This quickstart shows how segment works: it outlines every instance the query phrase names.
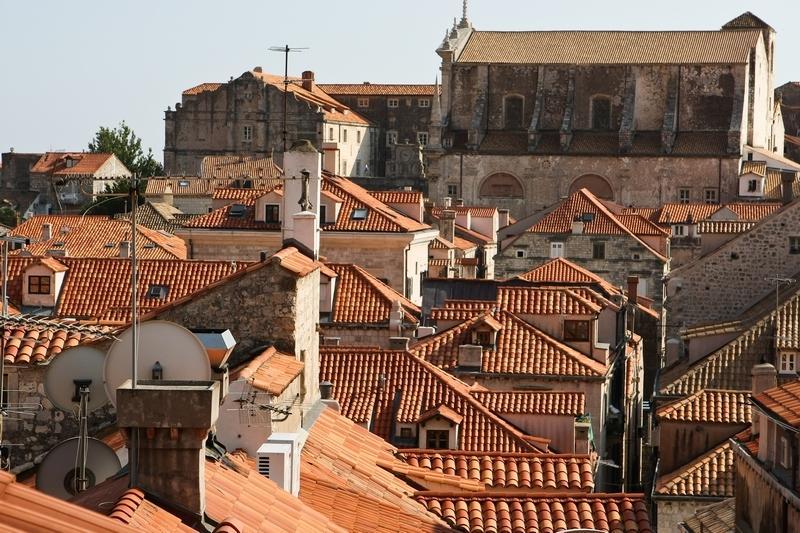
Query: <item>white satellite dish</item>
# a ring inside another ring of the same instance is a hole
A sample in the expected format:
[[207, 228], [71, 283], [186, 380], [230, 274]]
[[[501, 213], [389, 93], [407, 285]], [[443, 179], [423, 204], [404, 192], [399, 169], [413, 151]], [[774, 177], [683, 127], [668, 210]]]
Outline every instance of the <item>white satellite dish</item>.
[[78, 388], [80, 384], [85, 384], [88, 380], [89, 395], [87, 407], [88, 413], [106, 404], [109, 400], [105, 390], [103, 370], [106, 354], [98, 349], [86, 346], [78, 346], [66, 350], [56, 356], [48, 366], [44, 383], [45, 392], [49, 400], [58, 408], [67, 411], [71, 411], [75, 405], [80, 403]]
[[[61, 442], [48, 452], [39, 467], [36, 478], [36, 488], [41, 491], [64, 500], [70, 499], [78, 492], [76, 488], [76, 480], [78, 473], [76, 466], [76, 458], [79, 452], [79, 437], [74, 437]], [[86, 467], [87, 488], [91, 488], [119, 472], [121, 468], [121, 464], [114, 450], [100, 440], [89, 438], [86, 443], [88, 448]]]
[[[162, 371], [161, 379], [173, 381], [209, 381], [212, 375], [209, 359], [205, 348], [201, 341], [187, 329], [175, 323], [155, 320], [141, 323], [138, 328], [139, 336], [137, 373], [139, 381], [152, 379], [153, 369], [157, 362]], [[132, 328], [121, 334], [108, 351], [103, 371], [106, 392], [112, 404], [116, 407], [116, 389], [132, 377]]]

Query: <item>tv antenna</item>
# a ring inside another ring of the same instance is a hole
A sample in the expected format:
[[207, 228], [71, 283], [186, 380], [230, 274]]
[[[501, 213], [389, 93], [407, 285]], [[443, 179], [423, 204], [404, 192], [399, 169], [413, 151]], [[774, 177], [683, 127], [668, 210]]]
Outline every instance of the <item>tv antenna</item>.
[[[239, 411], [239, 422], [243, 425], [258, 427], [266, 427], [270, 426], [272, 422], [280, 422], [286, 420], [291, 414], [290, 406], [282, 407], [271, 404], [273, 396], [269, 393], [258, 390], [253, 384], [253, 379], [250, 378], [245, 381], [241, 395], [235, 402], [239, 404], [239, 409], [231, 409]], [[278, 415], [273, 418], [273, 414]]]
[[269, 51], [282, 53], [285, 55], [284, 62], [284, 74], [283, 117], [283, 125], [282, 138], [283, 152], [287, 152], [287, 126], [288, 98], [289, 86], [291, 82], [288, 77], [288, 62], [290, 53], [297, 53], [310, 49], [307, 47], [291, 47], [287, 44], [283, 46], [275, 46], [269, 47]]

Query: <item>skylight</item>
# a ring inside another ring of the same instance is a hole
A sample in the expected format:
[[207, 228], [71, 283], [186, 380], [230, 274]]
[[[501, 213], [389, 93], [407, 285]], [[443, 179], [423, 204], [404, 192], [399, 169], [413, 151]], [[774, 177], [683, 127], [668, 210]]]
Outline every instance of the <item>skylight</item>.
[[363, 208], [355, 208], [352, 212], [351, 218], [354, 220], [364, 220], [367, 218], [368, 210], [369, 209]]

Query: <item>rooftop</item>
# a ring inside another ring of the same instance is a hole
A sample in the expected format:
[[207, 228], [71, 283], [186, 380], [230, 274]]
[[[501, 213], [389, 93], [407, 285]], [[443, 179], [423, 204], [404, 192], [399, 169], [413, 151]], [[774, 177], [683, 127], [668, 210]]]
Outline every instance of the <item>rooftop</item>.
[[749, 391], [735, 390], [704, 389], [686, 397], [664, 405], [658, 408], [656, 414], [659, 420], [666, 420], [690, 423], [704, 423], [749, 424], [751, 420], [750, 406], [749, 399], [750, 395]]
[[328, 267], [336, 273], [337, 277], [333, 307], [329, 323], [364, 324], [388, 324], [391, 312], [395, 302], [399, 302], [404, 315], [404, 321], [411, 323], [417, 323], [422, 309], [358, 265], [335, 263], [327, 263]]
[[380, 84], [365, 82], [360, 84], [318, 84], [319, 87], [328, 94], [338, 96], [349, 96], [353, 95], [366, 96], [433, 96], [435, 92], [436, 86], [432, 84]]
[[735, 489], [735, 475], [734, 454], [730, 441], [726, 441], [674, 471], [663, 475], [656, 482], [655, 492], [656, 496], [695, 496], [724, 498], [733, 496]]
[[269, 347], [260, 354], [238, 368], [232, 371], [230, 377], [231, 381], [242, 379], [250, 382], [254, 388], [278, 396], [301, 374], [305, 366], [303, 362], [293, 356], [279, 352], [273, 347]]
[[800, 380], [794, 380], [763, 392], [753, 398], [754, 404], [769, 415], [794, 428], [800, 428]]

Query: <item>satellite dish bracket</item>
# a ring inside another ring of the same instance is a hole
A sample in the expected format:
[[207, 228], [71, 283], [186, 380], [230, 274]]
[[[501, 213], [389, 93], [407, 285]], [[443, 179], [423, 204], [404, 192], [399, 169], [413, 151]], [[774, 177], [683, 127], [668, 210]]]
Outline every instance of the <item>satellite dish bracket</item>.
[[76, 403], [80, 403], [81, 399], [81, 395], [85, 388], [87, 395], [88, 395], [89, 390], [92, 380], [82, 379], [74, 379], [73, 382], [75, 385], [75, 393], [73, 397], [72, 396], [72, 401]]

